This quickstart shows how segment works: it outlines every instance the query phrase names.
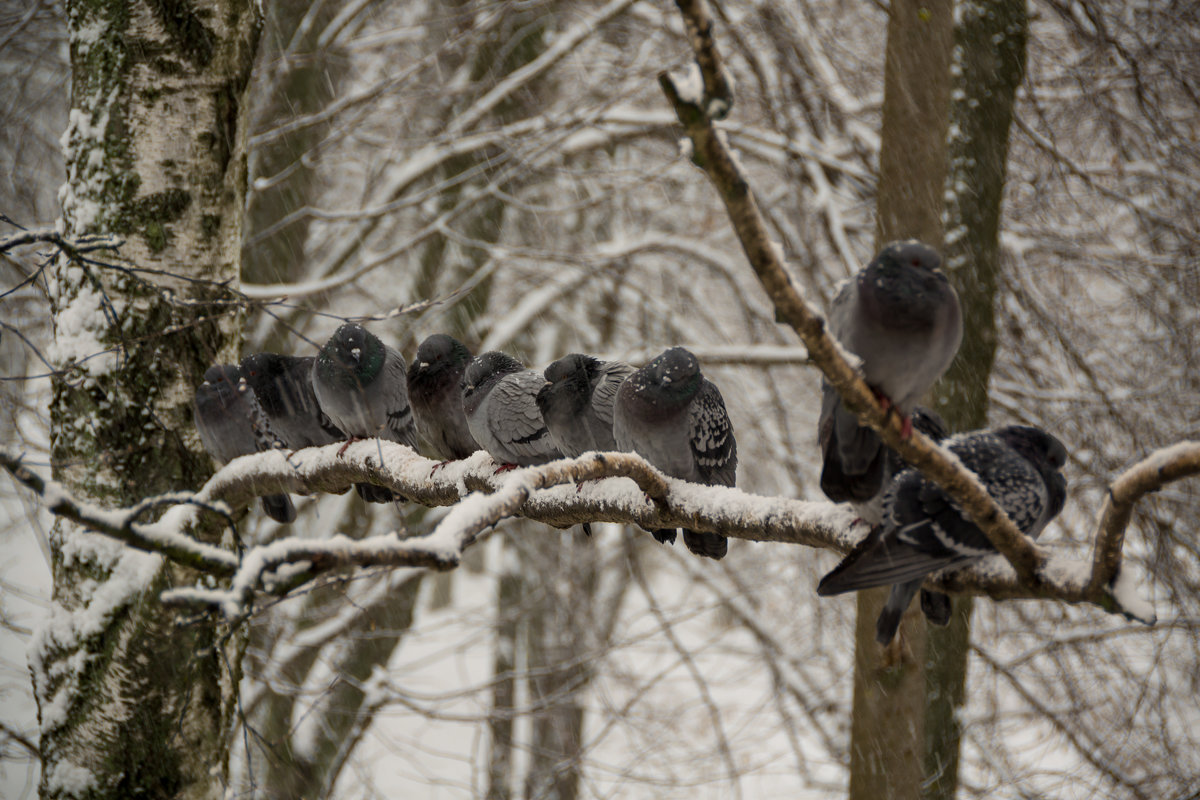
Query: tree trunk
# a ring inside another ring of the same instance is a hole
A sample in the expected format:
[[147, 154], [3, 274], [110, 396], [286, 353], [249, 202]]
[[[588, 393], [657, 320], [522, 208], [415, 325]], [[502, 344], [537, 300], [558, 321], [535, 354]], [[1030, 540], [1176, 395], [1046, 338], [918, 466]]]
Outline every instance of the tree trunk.
[[[53, 474], [74, 495], [106, 506], [128, 505], [161, 492], [196, 488], [211, 473], [211, 463], [193, 432], [189, 400], [207, 365], [236, 354], [239, 320], [218, 283], [237, 280], [245, 179], [243, 100], [260, 28], [254, 4], [232, 0], [177, 4], [68, 1], [73, 104], [65, 140], [68, 181], [62, 193], [65, 234], [116, 233], [127, 239], [120, 253], [85, 263], [63, 257], [54, 266], [50, 284], [55, 341], [51, 354], [60, 372], [54, 380], [51, 419]], [[194, 577], [154, 556], [122, 548], [60, 521], [51, 534], [54, 585], [51, 618], [30, 652], [41, 726], [42, 797], [221, 797], [227, 769], [228, 740], [242, 653], [241, 636], [224, 640], [208, 625], [178, 626], [156, 601], [158, 591]]]
[[[266, 697], [261, 732], [266, 750], [259, 755], [252, 780], [266, 789], [266, 797], [282, 799], [330, 797], [343, 767], [373, 719], [375, 708], [364, 707], [367, 697], [363, 689], [377, 667], [386, 665], [412, 625], [420, 588], [427, 573], [396, 571], [377, 578], [384, 591], [368, 590], [364, 593], [375, 601], [361, 607], [328, 647], [316, 645], [297, 648], [294, 656], [283, 664], [279, 677], [296, 690], [285, 695], [265, 685], [262, 690], [272, 693]], [[339, 587], [336, 591], [314, 592], [297, 633], [328, 620], [347, 606], [345, 591]], [[311, 698], [306, 681], [317, 662], [331, 660], [336, 681], [324, 687], [320, 701], [310, 708], [306, 705]], [[302, 720], [306, 731], [304, 749], [293, 746]]]
[[[963, 5], [955, 30], [954, 97], [950, 108], [949, 169], [946, 186], [946, 243], [944, 249], [946, 270], [958, 293], [967, 324], [959, 355], [935, 390], [937, 406], [952, 430], [972, 430], [987, 425], [989, 379], [996, 351], [995, 299], [1000, 266], [998, 232], [1015, 95], [1024, 75], [1028, 20], [1025, 0], [1006, 0], [989, 4]], [[929, 629], [925, 731], [925, 766], [927, 781], [924, 797], [930, 800], [951, 800], [956, 792], [961, 733], [956, 716], [963, 703], [968, 662], [971, 597], [957, 597], [951, 626]]]
[[[945, 147], [950, 89], [950, 53], [953, 25], [953, 8], [951, 0], [932, 2], [897, 0], [891, 4], [887, 40], [882, 134], [877, 201], [877, 247], [894, 239], [918, 238], [936, 247], [942, 243], [942, 196], [946, 171]], [[905, 614], [897, 638], [884, 649], [875, 642], [875, 621], [890, 590], [883, 588], [858, 593], [855, 670], [851, 739], [850, 797], [854, 800], [919, 797], [923, 776], [926, 635], [924, 618], [915, 606]]]
[[337, 58], [320, 40], [330, 22], [342, 9], [341, 3], [313, 3], [302, 0], [284, 0], [267, 4], [262, 47], [251, 95], [254, 135], [273, 134], [249, 153], [250, 180], [263, 182], [260, 188], [252, 188], [248, 196], [243, 278], [249, 283], [284, 283], [302, 278], [295, 267], [304, 263], [310, 218], [304, 215], [289, 220], [288, 216], [305, 208], [316, 201], [318, 157], [312, 152], [330, 126], [330, 121], [312, 122], [278, 134], [273, 130], [323, 110], [333, 99], [347, 68], [346, 60]]
[[526, 566], [553, 578], [542, 582], [535, 597], [527, 603], [527, 646], [531, 723], [530, 763], [526, 779], [525, 800], [573, 800], [579, 795], [582, 767], [584, 697], [593, 676], [589, 652], [596, 639], [594, 606], [598, 577], [597, 548], [591, 540], [582, 543], [569, 531], [551, 548], [530, 549]]
[[516, 695], [516, 662], [519, 623], [525, 591], [520, 561], [513, 549], [519, 545], [503, 539], [498, 545], [501, 551], [496, 603], [496, 642], [493, 652], [493, 674], [492, 705], [488, 722], [490, 738], [488, 760], [488, 782], [486, 792], [487, 800], [507, 800], [513, 796], [514, 719]]

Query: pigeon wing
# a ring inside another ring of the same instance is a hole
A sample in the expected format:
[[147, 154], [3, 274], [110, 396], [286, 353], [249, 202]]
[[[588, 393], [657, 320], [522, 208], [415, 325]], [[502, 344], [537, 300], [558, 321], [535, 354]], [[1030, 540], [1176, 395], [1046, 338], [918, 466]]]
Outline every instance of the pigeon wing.
[[510, 454], [516, 456], [516, 463], [527, 465], [544, 463], [561, 457], [561, 453], [554, 445], [536, 403], [536, 393], [545, 382], [543, 376], [527, 370], [505, 376], [495, 386], [488, 401], [488, 426], [492, 434]]
[[731, 486], [735, 485], [737, 460], [736, 441], [721, 393], [714, 384], [705, 379], [690, 408], [690, 444], [700, 480], [704, 484]]

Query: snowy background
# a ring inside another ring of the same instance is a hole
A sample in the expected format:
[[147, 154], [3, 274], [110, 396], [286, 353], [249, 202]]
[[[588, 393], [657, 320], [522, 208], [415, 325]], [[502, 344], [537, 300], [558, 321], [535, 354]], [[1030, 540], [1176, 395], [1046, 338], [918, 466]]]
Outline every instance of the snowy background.
[[[815, 428], [819, 380], [755, 283], [708, 181], [679, 155], [675, 128], [654, 76], [683, 65], [687, 52], [676, 10], [668, 4], [555, 2], [464, 4], [375, 2], [347, 16], [302, 5], [312, 36], [292, 37], [285, 3], [270, 23], [258, 70], [244, 289], [255, 299], [289, 298], [248, 315], [246, 348], [311, 354], [345, 315], [379, 315], [372, 329], [408, 354], [426, 334], [446, 329], [482, 349], [507, 349], [536, 367], [573, 350], [642, 361], [674, 343], [690, 346], [727, 399], [741, 453], [738, 486], [762, 494], [818, 500]], [[375, 716], [339, 778], [333, 797], [481, 797], [486, 786], [497, 662], [511, 663], [517, 712], [536, 706], [524, 678], [537, 671], [530, 630], [554, 629], [543, 645], [556, 664], [575, 662], [594, 674], [579, 699], [584, 710], [583, 791], [593, 797], [840, 797], [847, 776], [854, 600], [817, 601], [812, 587], [836, 557], [807, 548], [734, 542], [726, 562], [702, 563], [634, 532], [606, 527], [594, 538], [508, 521], [452, 575], [367, 572], [274, 606], [256, 619], [243, 702], [291, 696], [296, 747], [314, 742], [346, 648], [379, 636], [398, 643], [362, 687]], [[1018, 104], [1002, 233], [1004, 265], [991, 421], [1039, 424], [1062, 438], [1071, 453], [1068, 508], [1042, 541], [1083, 556], [1106, 481], [1155, 448], [1200, 434], [1200, 266], [1197, 13], [1188, 3], [1089, 3], [1034, 2], [1028, 73]], [[1161, 624], [1150, 630], [1094, 610], [1034, 602], [976, 603], [960, 797], [1180, 797], [1200, 792], [1200, 561], [1195, 534], [1200, 499], [1194, 482], [1175, 484], [1139, 509], [1126, 551], [1140, 587], [1155, 603]], [[878, 6], [829, 3], [726, 2], [717, 33], [738, 84], [727, 129], [798, 285], [823, 308], [835, 284], [871, 256], [885, 14]], [[63, 175], [57, 140], [67, 121], [65, 29], [57, 6], [0, 7], [0, 79], [17, 89], [0, 100], [0, 211], [23, 225], [52, 224]], [[0, 718], [7, 728], [37, 738], [24, 649], [50, 602], [43, 519], [25, 493], [0, 480]], [[49, 386], [39, 354], [51, 344], [45, 306], [30, 287], [1, 299], [3, 321], [28, 337], [0, 336], [0, 439], [47, 473]], [[253, 538], [379, 534], [398, 525], [396, 509], [365, 509], [350, 496], [305, 500], [290, 532], [255, 518]], [[417, 598], [411, 624], [390, 629], [362, 625], [378, 598], [407, 591]], [[37, 767], [6, 743], [0, 795], [32, 797]], [[536, 714], [515, 714], [515, 776], [530, 766]], [[427, 531], [443, 512], [404, 508], [410, 531]], [[4, 291], [18, 283], [30, 259], [0, 262]], [[422, 299], [441, 302], [410, 314], [388, 314]], [[499, 103], [488, 92], [518, 79]], [[309, 669], [287, 670], [298, 652]]]

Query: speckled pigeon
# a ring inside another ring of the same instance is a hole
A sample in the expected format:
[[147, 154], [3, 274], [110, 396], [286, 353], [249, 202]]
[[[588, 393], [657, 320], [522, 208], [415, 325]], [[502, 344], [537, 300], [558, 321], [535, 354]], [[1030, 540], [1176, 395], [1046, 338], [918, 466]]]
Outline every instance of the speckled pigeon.
[[[886, 489], [883, 527], [820, 581], [818, 595], [830, 595], [890, 584], [892, 592], [877, 622], [877, 641], [884, 645], [894, 637], [902, 615], [927, 574], [948, 567], [958, 566], [996, 552], [982, 531], [963, 516], [956, 503], [915, 469], [903, 470]], [[979, 431], [953, 436], [944, 443], [978, 479], [1021, 531], [1035, 538], [1064, 507], [1067, 483], [1061, 471], [1067, 455], [1063, 444], [1050, 434], [1029, 426], [1008, 426], [989, 431]]]
[[[879, 490], [873, 497], [851, 503], [859, 517], [873, 527], [881, 525], [883, 518], [883, 505], [885, 490], [893, 478], [909, 466], [893, 449], [883, 446], [883, 456], [877, 462], [881, 471]], [[921, 588], [920, 596], [922, 608], [927, 618], [935, 624], [944, 626], [949, 623], [953, 609], [951, 599], [946, 595]], [[940, 442], [950, 435], [943, 419], [934, 412], [921, 406], [916, 406], [911, 417], [913, 427], [935, 442]], [[837, 460], [826, 460], [827, 473], [838, 466]], [[829, 447], [829, 437], [823, 440], [823, 447]], [[833, 417], [827, 420], [828, 426], [833, 426]], [[835, 480], [841, 476], [833, 475]]]
[[471, 356], [467, 347], [454, 338], [444, 334], [435, 334], [426, 338], [419, 346], [407, 373], [407, 387], [421, 446], [432, 456], [446, 460], [454, 460], [464, 458], [481, 449], [471, 434], [462, 404], [461, 381]]
[[537, 405], [536, 395], [546, 381], [540, 373], [527, 369], [513, 357], [498, 351], [490, 351], [475, 358], [467, 367], [462, 382], [462, 401], [472, 436], [499, 464], [510, 467], [539, 465], [563, 457], [553, 442]]
[[[736, 441], [721, 393], [714, 384], [703, 377], [696, 357], [684, 348], [676, 347], [667, 350], [628, 377], [618, 390], [614, 416], [614, 434], [619, 450], [637, 453], [669, 476], [706, 485], [734, 486], [737, 466]], [[684, 529], [684, 542], [693, 553], [719, 559], [727, 553], [727, 537], [713, 533], [699, 533]], [[674, 532], [658, 531], [655, 536], [660, 542], [674, 539]]]
[[[910, 414], [918, 400], [950, 365], [962, 339], [962, 320], [957, 295], [939, 268], [941, 259], [935, 250], [914, 240], [888, 244], [864, 269], [842, 284], [829, 312], [829, 330], [844, 348], [861, 358], [863, 377], [888, 407], [894, 407], [902, 416], [905, 437], [911, 432]], [[876, 432], [859, 424], [856, 416], [845, 408], [834, 387], [823, 383], [823, 399], [818, 430], [824, 458], [821, 488], [835, 502], [868, 500], [882, 489], [885, 451]]]
[[[402, 355], [357, 323], [346, 323], [339, 327], [322, 348], [313, 365], [312, 382], [320, 407], [333, 423], [347, 435], [349, 441], [364, 438], [381, 438], [416, 448], [416, 430], [407, 392], [405, 360]], [[356, 489], [366, 501], [383, 503], [396, 499], [390, 489], [369, 484], [357, 484]]]
[[[285, 445], [274, 433], [266, 416], [260, 406], [253, 390], [243, 379], [238, 365], [216, 365], [206, 370], [204, 382], [196, 389], [193, 407], [194, 420], [202, 443], [208, 453], [223, 464], [243, 455], [247, 455]], [[288, 494], [262, 496], [261, 504], [265, 513], [277, 522], [289, 523], [295, 520], [296, 511]]]
[[622, 362], [605, 362], [584, 354], [571, 354], [552, 363], [544, 371], [546, 382], [537, 394], [537, 403], [554, 443], [565, 456], [574, 457], [588, 451], [615, 451], [617, 447], [613, 432], [613, 419], [617, 390], [635, 368]]

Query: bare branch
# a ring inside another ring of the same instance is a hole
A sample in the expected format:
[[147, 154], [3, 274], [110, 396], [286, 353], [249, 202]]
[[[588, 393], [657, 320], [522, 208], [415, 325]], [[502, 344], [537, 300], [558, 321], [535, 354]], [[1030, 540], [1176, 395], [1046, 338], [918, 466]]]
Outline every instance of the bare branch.
[[117, 249], [124, 243], [124, 239], [115, 235], [89, 235], [71, 238], [63, 235], [54, 228], [38, 228], [26, 230], [0, 237], [0, 253], [4, 253], [17, 247], [38, 243], [49, 243], [55, 245], [73, 257], [79, 254], [104, 249]]
[[32, 759], [40, 759], [40, 753], [37, 744], [8, 723], [0, 722], [0, 736], [6, 737], [26, 751], [27, 756]]

